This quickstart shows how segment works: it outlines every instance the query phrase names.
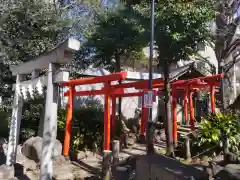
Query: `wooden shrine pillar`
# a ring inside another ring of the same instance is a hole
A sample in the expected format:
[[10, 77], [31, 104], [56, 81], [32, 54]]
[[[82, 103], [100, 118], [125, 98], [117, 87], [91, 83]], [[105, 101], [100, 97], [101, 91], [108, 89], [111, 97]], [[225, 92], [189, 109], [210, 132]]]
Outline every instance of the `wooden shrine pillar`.
[[10, 166], [16, 163], [16, 160], [17, 148], [19, 140], [20, 129], [22, 113], [23, 103], [23, 98], [21, 94], [20, 85], [21, 82], [24, 78], [24, 76], [19, 74], [17, 74], [16, 79], [16, 86], [15, 90], [13, 103], [12, 108], [12, 114], [10, 128], [9, 136], [8, 141], [8, 148], [6, 158], [6, 165]]
[[105, 83], [104, 86], [105, 93], [104, 110], [104, 141], [103, 154], [103, 158], [102, 175], [102, 179], [105, 180], [109, 180], [111, 176], [111, 162], [112, 152], [110, 149], [111, 124], [110, 115], [111, 112], [110, 111], [111, 100], [109, 83]]
[[72, 125], [73, 108], [73, 104], [74, 96], [75, 87], [73, 86], [69, 86], [69, 92], [67, 108], [67, 115], [66, 119], [65, 136], [64, 141], [63, 154], [66, 158], [67, 157], [69, 156], [70, 144], [71, 135]]
[[104, 150], [110, 150], [110, 130], [111, 126], [110, 115], [110, 107], [111, 101], [109, 84], [107, 83], [104, 84], [105, 93], [104, 110]]
[[211, 112], [214, 113], [215, 113], [215, 86], [211, 85], [210, 88], [210, 96], [211, 108]]
[[49, 63], [48, 72], [47, 83], [46, 102], [45, 106], [44, 127], [43, 136], [42, 153], [41, 157], [40, 174], [40, 180], [52, 180], [53, 168], [52, 163], [53, 165], [53, 161], [54, 145], [56, 140], [57, 132], [57, 114], [58, 104], [59, 88], [57, 83], [54, 83], [53, 79], [54, 75], [59, 68], [60, 68], [60, 64]]
[[184, 94], [184, 119], [185, 123], [189, 124], [188, 123], [188, 89], [189, 88], [185, 89]]
[[176, 147], [177, 144], [178, 135], [177, 132], [177, 100], [176, 93], [176, 89], [174, 86], [172, 89], [172, 110], [173, 126], [173, 142]]
[[189, 90], [188, 100], [189, 98], [189, 107], [190, 121], [191, 130], [194, 131], [195, 130], [194, 119], [195, 121], [194, 113], [193, 98], [193, 93], [189, 88], [188, 92]]
[[116, 130], [116, 123], [117, 125], [116, 118], [116, 96], [112, 96], [112, 111], [111, 122], [112, 132], [112, 136], [115, 136]]
[[148, 119], [148, 113], [149, 113], [148, 109], [144, 107], [144, 93], [142, 96], [142, 112], [141, 123], [140, 130], [140, 134], [142, 137], [145, 136], [145, 132]]

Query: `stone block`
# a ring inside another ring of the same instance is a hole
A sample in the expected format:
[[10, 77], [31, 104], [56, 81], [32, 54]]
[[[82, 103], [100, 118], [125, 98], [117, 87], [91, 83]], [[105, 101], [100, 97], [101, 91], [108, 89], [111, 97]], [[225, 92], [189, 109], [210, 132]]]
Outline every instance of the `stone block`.
[[77, 151], [73, 152], [70, 152], [70, 159], [73, 161], [77, 161], [83, 159], [85, 159], [92, 155], [93, 153], [89, 151]]
[[55, 156], [53, 160], [53, 166], [61, 165], [65, 163], [66, 161], [64, 156], [60, 155], [61, 156]]
[[1, 165], [0, 168], [0, 179], [9, 179], [14, 178], [14, 167], [12, 166], [10, 167], [5, 165]]
[[65, 165], [63, 166], [57, 166], [54, 168], [53, 175], [53, 179], [56, 180], [74, 180], [74, 176], [72, 171], [72, 167], [69, 165]]
[[18, 154], [17, 157], [17, 163], [21, 164], [22, 166], [23, 164], [24, 169], [24, 173], [29, 170], [34, 170], [38, 168], [38, 164], [33, 160], [29, 159], [22, 154]]
[[[32, 137], [30, 138], [24, 142], [23, 147], [22, 145], [22, 150], [21, 150], [23, 155], [30, 159], [35, 161], [36, 162], [40, 162], [41, 158], [42, 148], [43, 139], [40, 137]], [[58, 140], [55, 141], [54, 152], [54, 157], [57, 156], [61, 156], [62, 152], [62, 145], [60, 141]]]
[[138, 158], [136, 162], [136, 179], [141, 180], [151, 179], [178, 180], [185, 180], [190, 179], [188, 180], [197, 179], [202, 179], [206, 178], [205, 174], [201, 171], [191, 166], [183, 164], [175, 160], [161, 155], [155, 154], [153, 155], [144, 155]]
[[72, 172], [63, 172], [65, 173], [61, 173], [55, 174], [53, 176], [53, 180], [74, 180], [75, 177], [74, 176]]
[[228, 165], [224, 167], [224, 169], [217, 173], [214, 178], [217, 180], [240, 180], [240, 165], [238, 164], [228, 164]]

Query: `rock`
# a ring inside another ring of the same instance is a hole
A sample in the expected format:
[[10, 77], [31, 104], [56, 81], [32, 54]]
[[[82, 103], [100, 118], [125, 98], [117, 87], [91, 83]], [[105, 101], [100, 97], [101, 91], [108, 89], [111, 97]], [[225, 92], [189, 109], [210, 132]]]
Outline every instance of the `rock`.
[[70, 152], [70, 157], [72, 161], [76, 161], [86, 158], [90, 155], [91, 152], [89, 151], [77, 151], [75, 152]]
[[166, 141], [166, 137], [165, 132], [164, 130], [160, 130], [159, 134], [161, 142], [162, 141]]
[[34, 170], [38, 168], [38, 164], [34, 161], [30, 159], [29, 159], [22, 154], [17, 154], [17, 158], [16, 159], [17, 163], [21, 164], [24, 168], [23, 171], [25, 173], [27, 172], [25, 171]]
[[116, 178], [115, 180], [119, 180], [128, 179], [129, 177], [128, 169], [125, 167], [117, 167], [116, 170], [116, 176], [115, 174]]
[[240, 163], [240, 159], [238, 155], [237, 155], [233, 153], [229, 152], [226, 154], [226, 159], [224, 160], [226, 164], [239, 164]]
[[229, 165], [225, 166], [223, 170], [222, 170], [213, 177], [217, 180], [240, 180], [240, 165], [236, 164], [227, 164]]
[[2, 138], [0, 138], [0, 164], [4, 164], [6, 161], [6, 157], [8, 145], [6, 139]]
[[74, 180], [74, 175], [73, 175], [71, 166], [67, 165], [63, 166], [59, 166], [54, 168], [53, 177], [54, 180]]
[[212, 171], [213, 176], [214, 176], [218, 173], [223, 169], [223, 167], [219, 165], [215, 162], [210, 162], [209, 165]]
[[136, 135], [134, 134], [129, 134], [129, 136], [127, 140], [127, 145], [129, 146], [133, 146], [136, 142], [137, 138], [136, 140]]
[[14, 178], [14, 167], [12, 166], [10, 167], [5, 165], [1, 165], [0, 168], [0, 179]]
[[61, 155], [62, 156], [58, 156], [54, 157], [53, 161], [53, 165], [56, 166], [57, 165], [61, 165], [65, 163], [66, 162], [65, 157]]
[[[36, 162], [40, 162], [41, 158], [42, 146], [43, 139], [40, 137], [32, 137], [30, 138], [24, 142], [23, 147], [22, 145], [22, 150], [21, 150], [23, 155], [30, 159], [35, 161]], [[60, 141], [58, 140], [55, 141], [54, 152], [54, 157], [56, 156], [60, 156], [62, 152], [62, 145]]]
[[0, 138], [0, 152], [3, 152], [6, 157], [7, 152], [8, 144], [7, 140], [4, 138]]
[[65, 173], [63, 170], [63, 172], [55, 174], [53, 177], [53, 180], [74, 180], [75, 177], [74, 176], [72, 173], [72, 172], [65, 171]]

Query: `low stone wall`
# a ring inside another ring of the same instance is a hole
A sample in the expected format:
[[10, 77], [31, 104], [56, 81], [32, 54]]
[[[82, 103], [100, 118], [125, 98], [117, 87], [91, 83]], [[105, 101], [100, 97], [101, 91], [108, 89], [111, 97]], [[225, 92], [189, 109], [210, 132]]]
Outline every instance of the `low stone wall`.
[[157, 155], [145, 155], [141, 156], [137, 159], [136, 166], [136, 180], [144, 180], [148, 179], [159, 180], [165, 179], [163, 180], [188, 180], [186, 179], [193, 180], [191, 179], [198, 180], [203, 180], [208, 177], [208, 175], [204, 173], [204, 172], [193, 167], [192, 166], [183, 164], [173, 159], [161, 155], [155, 154]]

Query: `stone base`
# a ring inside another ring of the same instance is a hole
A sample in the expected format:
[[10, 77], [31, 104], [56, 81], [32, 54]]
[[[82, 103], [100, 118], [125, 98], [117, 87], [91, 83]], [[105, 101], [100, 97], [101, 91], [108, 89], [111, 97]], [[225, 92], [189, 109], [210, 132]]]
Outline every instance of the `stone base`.
[[137, 159], [136, 166], [136, 178], [137, 180], [156, 179], [172, 180], [195, 179], [202, 179], [206, 178], [206, 175], [201, 171], [191, 166], [186, 165], [179, 162], [175, 160], [161, 155], [155, 154], [151, 155], [145, 155], [141, 156]]
[[227, 164], [229, 165], [225, 166], [223, 170], [222, 169], [219, 173], [218, 172], [214, 178], [218, 180], [240, 180], [240, 165], [238, 164]]
[[[40, 162], [41, 158], [43, 138], [39, 137], [32, 137], [30, 138], [24, 142], [24, 143], [21, 150], [22, 154], [28, 158], [35, 161], [36, 162]], [[58, 140], [56, 140], [54, 146], [54, 151], [53, 155], [54, 157], [59, 156], [61, 156], [62, 152], [62, 145], [60, 141]]]
[[53, 175], [53, 179], [56, 180], [74, 180], [75, 177], [74, 176], [72, 172], [72, 171], [71, 167], [66, 166], [64, 167], [59, 167], [54, 169]]
[[5, 165], [1, 165], [0, 168], [0, 179], [13, 179], [14, 177], [14, 167], [12, 166], [10, 167]]

